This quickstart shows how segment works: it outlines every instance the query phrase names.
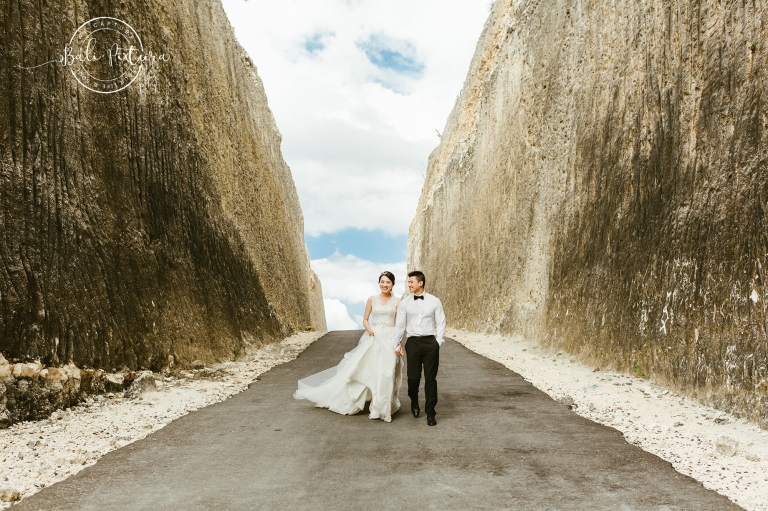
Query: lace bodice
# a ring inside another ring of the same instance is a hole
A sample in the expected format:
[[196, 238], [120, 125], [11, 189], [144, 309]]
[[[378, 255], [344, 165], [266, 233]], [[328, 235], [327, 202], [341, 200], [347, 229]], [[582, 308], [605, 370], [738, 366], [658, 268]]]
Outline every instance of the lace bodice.
[[371, 297], [372, 309], [369, 319], [369, 324], [373, 327], [393, 327], [395, 324], [395, 317], [397, 309], [396, 305], [399, 300], [393, 295], [386, 304], [382, 304], [379, 294]]

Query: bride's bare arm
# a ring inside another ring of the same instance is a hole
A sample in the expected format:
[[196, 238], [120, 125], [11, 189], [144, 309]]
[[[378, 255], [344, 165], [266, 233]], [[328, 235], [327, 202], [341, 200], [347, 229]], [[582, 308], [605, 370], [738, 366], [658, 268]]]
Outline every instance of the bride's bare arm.
[[[404, 355], [405, 353], [403, 348], [401, 344], [397, 346], [396, 353], [396, 354], [400, 356]], [[397, 320], [397, 316], [399, 312], [399, 305], [402, 299], [398, 299], [396, 304], [395, 321]]]
[[365, 310], [363, 324], [365, 329], [371, 337], [374, 335], [374, 332], [369, 324], [368, 320], [372, 310], [372, 301], [370, 296], [366, 303], [366, 308]]

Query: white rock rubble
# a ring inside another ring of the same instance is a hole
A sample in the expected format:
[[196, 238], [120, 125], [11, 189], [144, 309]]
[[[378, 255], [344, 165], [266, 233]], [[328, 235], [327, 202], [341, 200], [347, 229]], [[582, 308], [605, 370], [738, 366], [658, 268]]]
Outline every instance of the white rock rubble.
[[749, 511], [768, 511], [768, 432], [749, 422], [677, 394], [649, 380], [632, 375], [597, 370], [579, 363], [574, 357], [560, 352], [551, 352], [519, 336], [514, 337], [473, 333], [449, 328], [446, 336], [456, 340], [472, 351], [503, 364], [558, 401], [570, 404], [575, 412], [584, 417], [619, 430], [629, 442], [671, 463], [676, 470], [701, 482], [704, 486], [721, 494]]
[[144, 393], [134, 401], [117, 396], [97, 396], [74, 408], [55, 412], [46, 420], [16, 424], [0, 432], [0, 510], [10, 506], [12, 501], [30, 496], [45, 487], [62, 480], [95, 463], [104, 454], [143, 438], [187, 413], [223, 400], [246, 389], [259, 375], [276, 366], [294, 359], [308, 346], [323, 334], [319, 332], [304, 332], [257, 350], [250, 350], [241, 360], [214, 365], [211, 369], [222, 369], [216, 372], [216, 380], [192, 379], [194, 373], [186, 372], [188, 378], [169, 378], [157, 377], [157, 392]]
[[[748, 422], [676, 394], [650, 381], [632, 375], [593, 370], [565, 354], [549, 352], [535, 343], [516, 337], [481, 334], [449, 329], [447, 335], [473, 351], [505, 365], [557, 400], [572, 406], [575, 412], [589, 419], [621, 431], [629, 442], [670, 462], [676, 470], [693, 478], [751, 511], [768, 511], [768, 432]], [[55, 412], [49, 420], [21, 423], [0, 431], [0, 490], [9, 496], [24, 498], [93, 464], [106, 453], [140, 439], [190, 412], [225, 399], [244, 390], [262, 373], [277, 365], [292, 360], [322, 334], [308, 331], [251, 353], [244, 359], [214, 366], [223, 370], [223, 377], [214, 381], [202, 379], [160, 379], [158, 391], [146, 394], [135, 400], [98, 396], [71, 410]], [[0, 510], [12, 504], [0, 500]]]

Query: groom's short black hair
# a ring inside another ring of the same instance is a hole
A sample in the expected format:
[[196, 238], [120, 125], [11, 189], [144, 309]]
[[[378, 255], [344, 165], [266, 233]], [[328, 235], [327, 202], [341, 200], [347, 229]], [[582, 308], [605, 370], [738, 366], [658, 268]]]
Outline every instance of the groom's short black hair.
[[424, 287], [426, 283], [425, 275], [420, 271], [413, 271], [408, 273], [408, 277], [415, 277], [421, 282]]

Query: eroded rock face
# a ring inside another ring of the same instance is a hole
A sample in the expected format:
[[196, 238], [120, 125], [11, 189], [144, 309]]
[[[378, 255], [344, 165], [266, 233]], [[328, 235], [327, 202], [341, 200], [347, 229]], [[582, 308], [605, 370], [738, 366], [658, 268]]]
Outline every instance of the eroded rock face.
[[[219, 1], [171, 2], [131, 0], [119, 3], [65, 1], [13, 3], [0, 11], [0, 96], [0, 330], [0, 352], [10, 359], [53, 366], [72, 363], [79, 367], [161, 370], [171, 357], [182, 365], [198, 358], [233, 357], [245, 342], [268, 342], [313, 324], [319, 330], [326, 329], [316, 276], [311, 272], [303, 239], [303, 218], [292, 177], [280, 151], [280, 138], [254, 65], [237, 42]], [[116, 94], [97, 94], [78, 84], [67, 68], [52, 63], [32, 70], [19, 69], [56, 59], [81, 22], [101, 16], [120, 18], [136, 29], [146, 49], [171, 56], [170, 61], [150, 65], [134, 84]]]
[[409, 269], [422, 269], [427, 275], [427, 289], [443, 299], [450, 325], [461, 328], [525, 335], [566, 349], [590, 361], [652, 375], [716, 405], [768, 425], [768, 341], [766, 337], [766, 297], [768, 177], [766, 170], [768, 114], [761, 99], [765, 91], [768, 15], [762, 6], [696, 1], [684, 5], [652, 0], [587, 3], [567, 0], [496, 1], [484, 30], [463, 90], [448, 121], [439, 147], [431, 154], [427, 179], [409, 237]]

